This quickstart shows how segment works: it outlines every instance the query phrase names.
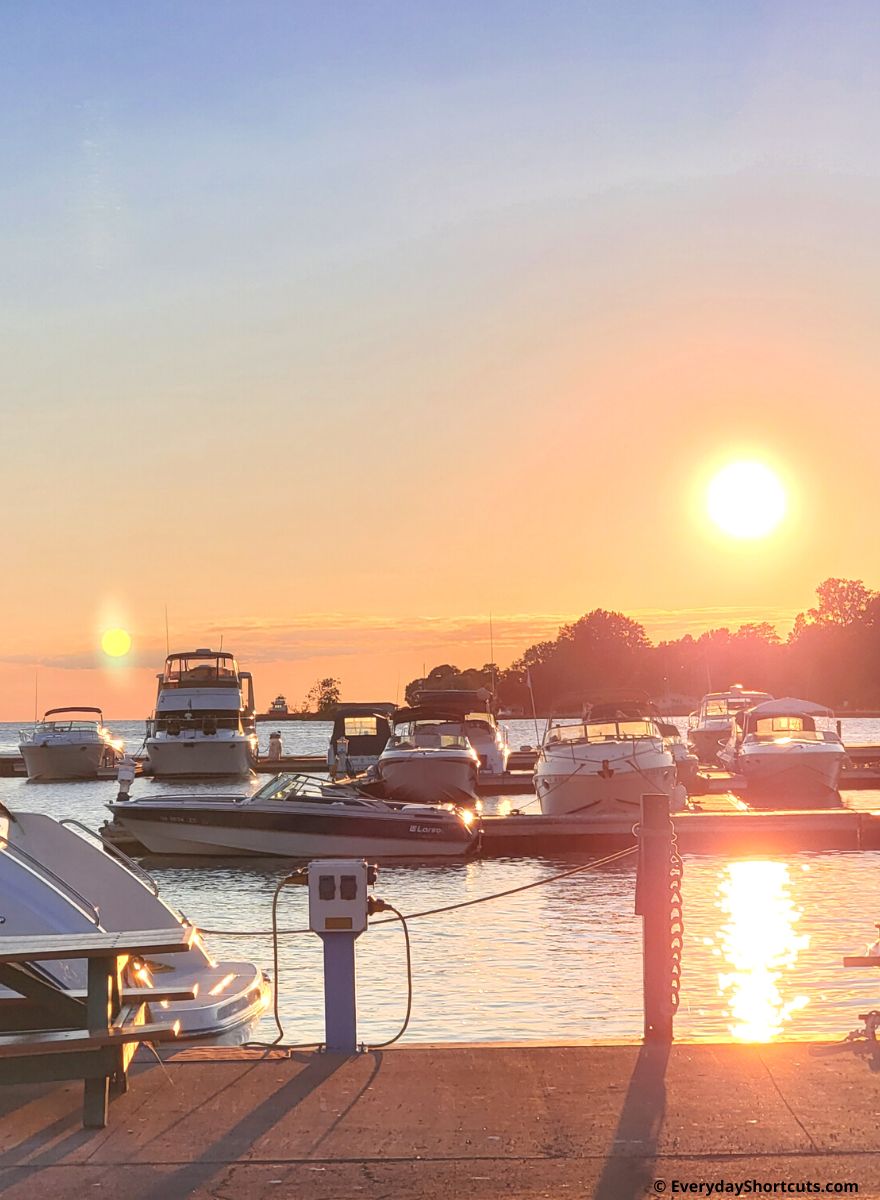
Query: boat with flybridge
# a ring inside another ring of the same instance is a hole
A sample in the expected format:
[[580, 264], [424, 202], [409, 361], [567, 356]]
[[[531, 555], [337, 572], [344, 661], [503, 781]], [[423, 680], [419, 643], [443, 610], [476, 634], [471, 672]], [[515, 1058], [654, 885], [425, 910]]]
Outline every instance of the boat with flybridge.
[[193, 651], [170, 654], [159, 677], [155, 712], [148, 722], [145, 744], [151, 772], [158, 777], [245, 776], [256, 765], [258, 749], [255, 727], [253, 681], [250, 673], [240, 670], [237, 661], [231, 653], [203, 648]]

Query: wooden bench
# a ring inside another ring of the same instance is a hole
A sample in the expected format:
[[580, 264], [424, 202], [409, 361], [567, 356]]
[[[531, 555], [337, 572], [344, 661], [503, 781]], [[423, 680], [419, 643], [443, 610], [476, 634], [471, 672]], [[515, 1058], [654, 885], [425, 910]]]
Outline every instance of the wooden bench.
[[[87, 1128], [106, 1126], [111, 1081], [117, 1091], [127, 1090], [127, 1069], [140, 1042], [169, 1040], [178, 1034], [178, 1022], [145, 1024], [146, 1002], [160, 998], [191, 999], [196, 994], [188, 989], [134, 989], [121, 987], [121, 973], [129, 957], [184, 952], [192, 946], [196, 930], [180, 928], [168, 930], [0, 938], [0, 981], [44, 1013], [41, 1028], [15, 1033], [0, 1033], [0, 1083], [40, 1082], [80, 1078], [84, 1081], [83, 1123]], [[83, 958], [87, 960], [87, 989], [63, 989], [32, 966], [35, 962]]]

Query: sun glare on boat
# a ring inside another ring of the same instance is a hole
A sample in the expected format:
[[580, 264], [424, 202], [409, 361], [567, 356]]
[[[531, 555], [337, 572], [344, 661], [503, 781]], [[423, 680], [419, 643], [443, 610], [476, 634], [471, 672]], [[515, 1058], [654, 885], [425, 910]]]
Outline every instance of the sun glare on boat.
[[124, 657], [131, 650], [132, 640], [130, 634], [123, 628], [113, 628], [105, 631], [102, 636], [101, 643], [103, 652], [108, 656], [114, 658]]
[[739, 539], [756, 539], [769, 535], [780, 523], [786, 514], [787, 500], [785, 489], [779, 477], [766, 465], [752, 461], [732, 462], [720, 470], [710, 481], [706, 495], [707, 512], [712, 522], [726, 534]]

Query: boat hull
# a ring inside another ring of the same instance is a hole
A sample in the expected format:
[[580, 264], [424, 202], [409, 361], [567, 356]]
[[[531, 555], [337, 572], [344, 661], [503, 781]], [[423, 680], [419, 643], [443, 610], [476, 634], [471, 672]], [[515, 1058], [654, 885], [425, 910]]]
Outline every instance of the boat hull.
[[94, 779], [107, 759], [113, 760], [113, 753], [108, 747], [98, 742], [75, 744], [20, 745], [19, 749], [25, 764], [28, 777], [39, 781], [60, 780]]
[[477, 792], [478, 761], [475, 755], [453, 754], [446, 751], [408, 750], [383, 754], [379, 760], [377, 769], [386, 797], [391, 800], [420, 804], [456, 803], [473, 804]]
[[189, 777], [243, 777], [249, 774], [256, 761], [256, 751], [254, 740], [242, 736], [226, 737], [219, 735], [154, 737], [146, 740], [146, 748], [152, 774], [160, 778]]
[[146, 804], [142, 801], [111, 805], [116, 820], [152, 854], [163, 855], [274, 857], [305, 859], [326, 857], [409, 858], [462, 857], [475, 848], [477, 833], [454, 815], [401, 810], [384, 815], [350, 815], [328, 805], [278, 804], [278, 811], [242, 807], [233, 810], [232, 804], [190, 802], [173, 805]]
[[735, 769], [746, 781], [746, 798], [749, 804], [762, 807], [792, 807], [840, 805], [839, 784], [841, 772], [845, 759], [845, 752], [825, 752], [809, 747], [799, 748], [769, 748], [753, 752], [741, 752], [736, 756]]
[[594, 814], [600, 816], [631, 814], [636, 819], [640, 813], [642, 798], [645, 794], [661, 794], [669, 796], [679, 807], [682, 799], [676, 792], [684, 792], [684, 787], [676, 782], [676, 771], [673, 765], [645, 767], [638, 771], [627, 768], [617, 768], [611, 776], [600, 774], [598, 763], [595, 769], [563, 772], [549, 768], [536, 773], [535, 784], [542, 813], [549, 816]]

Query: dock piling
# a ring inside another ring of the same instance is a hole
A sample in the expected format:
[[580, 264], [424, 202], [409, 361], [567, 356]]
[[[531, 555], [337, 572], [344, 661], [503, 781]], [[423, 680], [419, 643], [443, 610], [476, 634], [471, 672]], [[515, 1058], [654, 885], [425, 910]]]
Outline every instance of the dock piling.
[[671, 1043], [673, 1038], [674, 994], [677, 984], [676, 957], [674, 953], [674, 939], [681, 936], [680, 926], [673, 928], [671, 872], [674, 852], [674, 830], [669, 814], [669, 801], [667, 795], [643, 795], [641, 821], [639, 827], [639, 854], [635, 910], [643, 918], [643, 973], [644, 1041]]

